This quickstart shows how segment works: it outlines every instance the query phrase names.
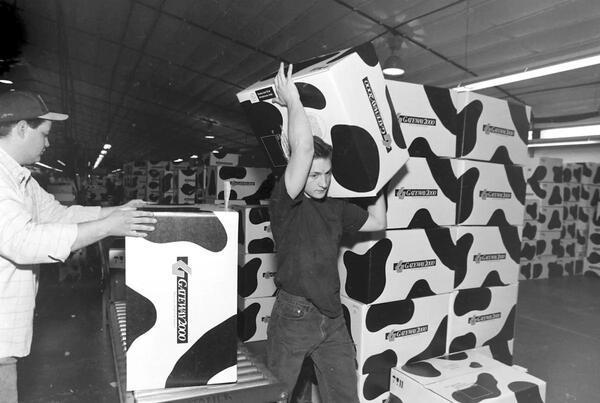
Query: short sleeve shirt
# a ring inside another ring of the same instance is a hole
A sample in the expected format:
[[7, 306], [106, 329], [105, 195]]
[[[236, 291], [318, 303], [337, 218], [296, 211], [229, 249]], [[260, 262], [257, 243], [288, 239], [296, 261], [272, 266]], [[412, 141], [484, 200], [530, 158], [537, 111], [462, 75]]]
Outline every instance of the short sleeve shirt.
[[342, 312], [339, 294], [340, 284], [337, 263], [338, 253], [343, 233], [357, 232], [364, 224], [368, 217], [368, 212], [344, 200], [327, 198], [319, 200], [311, 198], [302, 193], [293, 199], [288, 195], [283, 175], [276, 185], [271, 196], [270, 209], [271, 226], [277, 249], [278, 268], [275, 281], [278, 287], [289, 293], [307, 298], [327, 317], [338, 317]]

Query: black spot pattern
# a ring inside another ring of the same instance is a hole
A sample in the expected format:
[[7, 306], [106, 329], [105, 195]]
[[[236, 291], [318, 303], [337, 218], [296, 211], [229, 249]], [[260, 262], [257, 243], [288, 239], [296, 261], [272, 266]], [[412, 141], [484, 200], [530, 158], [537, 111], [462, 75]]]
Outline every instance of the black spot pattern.
[[597, 272], [593, 270], [589, 270], [584, 273], [584, 275], [585, 277], [597, 279], [600, 278], [600, 274]]
[[365, 362], [363, 366], [362, 373], [367, 375], [363, 387], [363, 396], [368, 400], [374, 399], [389, 390], [389, 386], [390, 370], [397, 365], [397, 356], [393, 350], [386, 350], [380, 354], [369, 357]]
[[503, 283], [498, 272], [494, 270], [489, 273], [488, 274], [481, 285], [481, 287], [506, 286], [507, 284]]
[[346, 294], [351, 298], [364, 303], [370, 303], [376, 300], [380, 296], [384, 289], [386, 284], [385, 269], [386, 263], [392, 248], [392, 243], [390, 239], [386, 238], [380, 240], [362, 255], [357, 254], [351, 251], [345, 251], [343, 259], [347, 272], [345, 287]]
[[599, 165], [596, 169], [595, 174], [593, 174], [593, 178], [592, 180], [593, 184], [600, 184], [600, 167]]
[[372, 191], [375, 187], [379, 178], [380, 169], [379, 160], [379, 152], [376, 144], [374, 140], [367, 131], [360, 127], [349, 125], [334, 125], [331, 130], [331, 137], [333, 150], [332, 157], [332, 174], [336, 181], [343, 187], [354, 192], [361, 193]]
[[576, 235], [576, 239], [577, 243], [581, 245], [585, 245], [587, 240], [586, 236], [579, 231], [579, 229], [578, 228]]
[[538, 385], [530, 382], [522, 381], [511, 382], [511, 383], [507, 385], [509, 390], [510, 390], [514, 393], [517, 403], [544, 403], [544, 400], [542, 399]]
[[519, 263], [520, 257], [520, 251], [521, 239], [520, 239], [518, 227], [514, 226], [499, 226], [499, 231], [502, 241], [504, 247], [507, 251], [512, 260], [516, 263]]
[[266, 237], [264, 238], [251, 240], [248, 244], [248, 254], [273, 253], [275, 248], [273, 239]]
[[574, 269], [574, 262], [572, 261], [568, 261], [570, 262], [566, 262], [564, 266], [564, 270], [568, 275], [572, 276], [575, 274]]
[[441, 372], [436, 369], [430, 362], [421, 362], [417, 362], [403, 365], [402, 368], [403, 371], [408, 373], [422, 377], [433, 378], [441, 376]]
[[426, 139], [421, 137], [413, 139], [408, 148], [408, 152], [410, 157], [436, 158], [437, 157], [436, 153], [432, 150], [430, 145]]
[[431, 296], [436, 294], [431, 290], [429, 283], [424, 279], [420, 279], [415, 282], [411, 288], [411, 289], [405, 299], [412, 299]]
[[458, 178], [458, 183], [460, 194], [460, 199], [457, 205], [457, 225], [467, 220], [472, 213], [475, 194], [475, 186], [479, 179], [479, 170], [475, 168], [471, 168]]
[[540, 263], [534, 263], [533, 266], [533, 277], [534, 279], [540, 277], [543, 271], [543, 265]]
[[590, 235], [589, 239], [591, 242], [592, 243], [596, 245], [600, 245], [600, 233], [594, 233]]
[[259, 144], [262, 144], [266, 153], [273, 162], [277, 161], [279, 163], [286, 160], [285, 156], [281, 147], [269, 147], [268, 149], [262, 140], [264, 138], [281, 135], [282, 130], [283, 118], [280, 111], [275, 106], [268, 102], [262, 102], [252, 103], [249, 101], [245, 101], [240, 104], [244, 111], [253, 132], [257, 139]]
[[530, 129], [530, 123], [529, 118], [527, 114], [527, 110], [525, 106], [520, 104], [514, 104], [509, 102], [508, 105], [511, 118], [520, 138], [524, 144], [528, 144], [528, 132]]
[[194, 344], [177, 362], [167, 379], [165, 386], [166, 388], [190, 386], [207, 384], [212, 377], [227, 368], [237, 364], [237, 354], [236, 347], [237, 343], [236, 326], [236, 314], [229, 318], [207, 332], [199, 339]]
[[486, 372], [478, 374], [476, 382], [472, 385], [464, 389], [458, 390], [452, 393], [452, 398], [460, 403], [477, 403], [489, 399], [493, 399], [501, 395], [501, 393], [497, 386], [498, 382], [492, 374]]
[[256, 291], [258, 283], [258, 279], [257, 275], [260, 268], [262, 264], [262, 260], [259, 257], [251, 259], [242, 266], [238, 265], [238, 294], [242, 297], [247, 297]]
[[257, 316], [260, 310], [260, 303], [253, 303], [248, 306], [241, 312], [238, 311], [237, 325], [238, 337], [244, 342], [250, 339], [254, 335], [256, 334], [257, 326]]
[[556, 211], [553, 211], [550, 219], [548, 225], [548, 229], [551, 230], [556, 229], [560, 229], [562, 226], [562, 222], [560, 216], [560, 211], [554, 210]]
[[575, 186], [571, 188], [572, 198], [573, 196], [574, 201], [580, 201], [581, 197], [581, 186], [577, 185], [575, 185]]
[[521, 257], [527, 260], [531, 260], [535, 257], [536, 251], [536, 246], [534, 246], [528, 243], [524, 243], [522, 248]]
[[535, 201], [534, 203], [527, 204], [525, 210], [530, 219], [534, 219], [533, 220], [537, 219], [537, 211], [538, 205]]
[[388, 326], [405, 324], [411, 320], [415, 311], [414, 301], [405, 299], [384, 303], [371, 305], [368, 309], [365, 320], [366, 329], [370, 332], [376, 332]]
[[564, 168], [563, 171], [563, 178], [562, 182], [570, 182], [572, 177], [572, 170], [569, 168]]
[[519, 203], [523, 205], [525, 204], [526, 184], [523, 172], [523, 168], [519, 166], [504, 165], [505, 170], [507, 179], [515, 197], [519, 202]]
[[402, 149], [406, 149], [407, 147], [398, 119], [397, 119], [395, 110], [390, 93], [386, 85], [385, 91], [386, 95], [386, 99], [391, 114], [392, 130], [392, 136], [396, 145]]
[[439, 120], [445, 128], [455, 136], [459, 134], [457, 130], [457, 111], [452, 100], [449, 89], [424, 85], [423, 88], [426, 94], [429, 103]]
[[126, 294], [127, 298], [126, 315], [126, 322], [127, 326], [126, 339], [127, 351], [137, 338], [149, 331], [155, 324], [157, 319], [157, 312], [153, 303], [147, 298], [132, 288], [127, 285]]
[[348, 49], [326, 63], [331, 64], [355, 52], [367, 66], [373, 67], [378, 66], [379, 62], [377, 55], [373, 46], [370, 42], [366, 42], [358, 46]]
[[555, 239], [551, 240], [551, 253], [555, 256], [561, 258], [563, 257], [565, 253], [565, 249], [561, 244], [561, 239]]
[[208, 186], [208, 194], [211, 195], [215, 195], [216, 193], [216, 174], [215, 170], [211, 170], [210, 175]]
[[494, 359], [512, 367], [513, 363], [513, 358], [508, 342], [510, 340], [497, 340], [493, 342], [488, 341], [486, 344], [489, 348], [491, 354]]
[[555, 166], [552, 168], [553, 172], [553, 177], [552, 182], [557, 183], [561, 183], [563, 178], [563, 174], [562, 167], [560, 166]]
[[355, 343], [352, 335], [351, 326], [351, 316], [349, 311], [346, 305], [342, 303], [342, 307], [343, 315], [344, 317], [347, 330], [353, 343]]
[[181, 192], [186, 195], [189, 196], [195, 194], [196, 190], [196, 187], [187, 183], [184, 183], [180, 188]]
[[575, 255], [575, 243], [570, 243], [566, 246], [565, 250], [568, 256], [574, 257]]
[[423, 229], [432, 228], [438, 227], [438, 225], [433, 219], [429, 210], [424, 208], [416, 211], [413, 216], [411, 220], [407, 225], [406, 228], [409, 229], [419, 228]]
[[595, 214], [592, 217], [592, 219], [590, 225], [599, 226], [600, 226], [600, 211], [597, 210]]
[[589, 221], [590, 216], [587, 214], [586, 215], [585, 209], [581, 208], [579, 208], [578, 211], [578, 220], [584, 223], [588, 223]]
[[474, 311], [483, 311], [487, 309], [491, 302], [492, 295], [490, 290], [486, 288], [476, 288], [474, 289], [459, 290], [455, 298], [453, 309], [455, 315], [462, 316]]
[[581, 167], [578, 167], [573, 169], [573, 178], [574, 178], [576, 182], [581, 183], [582, 171]]
[[596, 252], [593, 252], [588, 255], [587, 259], [589, 263], [594, 264], [600, 263], [600, 254]]
[[531, 273], [532, 265], [531, 263], [527, 263], [520, 266], [520, 271], [524, 278], [525, 277], [527, 279], [531, 279]]
[[448, 318], [446, 315], [442, 320], [438, 326], [432, 339], [429, 345], [422, 351], [408, 360], [409, 363], [417, 362], [442, 355], [443, 355], [446, 349], [446, 343], [448, 323]]
[[569, 186], [565, 186], [563, 194], [563, 202], [571, 202], [572, 195], [571, 194], [571, 189]]
[[326, 106], [326, 99], [323, 93], [315, 86], [311, 84], [307, 83], [300, 82], [296, 82], [295, 85], [298, 90], [302, 104], [306, 108], [310, 108], [320, 110], [324, 109]]
[[270, 173], [260, 185], [256, 192], [254, 194], [246, 196], [242, 198], [246, 203], [248, 205], [255, 205], [260, 204], [260, 200], [268, 200], [275, 185], [276, 180], [274, 174]]
[[549, 262], [548, 265], [548, 276], [549, 278], [562, 277], [563, 275], [564, 268], [561, 264], [554, 262]]
[[439, 228], [435, 229], [424, 229], [430, 245], [436, 255], [444, 265], [455, 272], [455, 285], [463, 281], [466, 274], [466, 263], [470, 249], [474, 241], [472, 234], [466, 234], [458, 240], [455, 247], [449, 228]]
[[[146, 240], [155, 243], [166, 243], [182, 241], [187, 241], [195, 243], [204, 248], [212, 252], [218, 252], [224, 249], [227, 244], [228, 238], [225, 228], [217, 216], [210, 212], [204, 212], [205, 216], [194, 221], [194, 225], [190, 225], [190, 219], [188, 216], [182, 217], [183, 216], [156, 217], [158, 221], [155, 226], [155, 230], [147, 234]], [[142, 208], [138, 210], [159, 212], [170, 211], [182, 211], [198, 212], [202, 211], [191, 207], [187, 209], [177, 209], [173, 208], [169, 209]]]
[[450, 159], [439, 159], [427, 159], [428, 166], [436, 183], [446, 198], [457, 204], [459, 196], [458, 179], [455, 175], [452, 168]]
[[513, 166], [514, 162], [511, 160], [509, 151], [508, 150], [505, 146], [499, 146], [495, 151], [489, 161], [495, 163], [502, 164], [506, 166]]
[[539, 213], [538, 216], [538, 220], [537, 220], [540, 224], [544, 224], [545, 223], [547, 218], [545, 214]]
[[448, 267], [454, 268], [455, 275], [454, 278], [454, 288], [458, 287], [462, 282], [466, 276], [468, 256], [474, 241], [474, 237], [470, 232], [464, 235], [457, 241], [456, 246], [455, 253], [450, 255], [455, 259], [455, 264]]
[[536, 252], [538, 255], [542, 255], [545, 253], [547, 245], [546, 241], [542, 239], [540, 239], [536, 241]]
[[536, 236], [537, 232], [537, 225], [532, 224], [528, 222], [525, 222], [522, 233], [524, 238], [531, 240], [534, 240]]
[[[229, 195], [229, 199], [232, 200], [238, 200], [237, 193], [235, 190], [231, 189]], [[224, 200], [224, 191], [220, 191], [217, 197], [218, 200]]]
[[481, 101], [476, 100], [476, 101], [471, 102], [457, 115], [457, 142], [456, 157], [465, 156], [472, 152], [475, 146], [477, 138], [477, 124], [483, 109], [483, 105]]
[[167, 173], [162, 177], [161, 182], [161, 190], [163, 193], [169, 191], [173, 189], [172, 185], [173, 183], [173, 174], [171, 173]]
[[455, 337], [451, 342], [449, 346], [449, 352], [451, 353], [459, 351], [463, 351], [475, 348], [476, 344], [476, 337], [474, 333], [470, 332], [464, 335]]
[[481, 344], [484, 346], [496, 346], [500, 345], [509, 340], [513, 339], [514, 335], [514, 327], [515, 321], [516, 305], [513, 305], [509, 313], [506, 317], [503, 325], [499, 332], [494, 336]]
[[245, 167], [229, 166], [223, 166], [219, 171], [219, 176], [221, 180], [239, 179], [243, 179], [247, 175], [247, 171]]
[[249, 220], [253, 225], [257, 225], [271, 221], [270, 220], [270, 216], [268, 207], [252, 207], [248, 213]]
[[502, 227], [511, 225], [508, 221], [504, 212], [502, 209], [496, 209], [492, 214], [486, 225], [489, 226]]
[[594, 191], [592, 196], [591, 198], [590, 205], [593, 207], [597, 207], [600, 203], [600, 188], [597, 187]]
[[560, 205], [562, 204], [562, 200], [561, 189], [559, 186], [554, 186], [553, 188], [549, 199], [548, 202], [550, 206], [556, 205]]

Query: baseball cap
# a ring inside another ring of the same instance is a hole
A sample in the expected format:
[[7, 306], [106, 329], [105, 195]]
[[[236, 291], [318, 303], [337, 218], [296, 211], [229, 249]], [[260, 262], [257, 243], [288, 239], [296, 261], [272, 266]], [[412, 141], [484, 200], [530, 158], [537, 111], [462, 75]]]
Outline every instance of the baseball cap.
[[54, 112], [50, 112], [40, 95], [25, 91], [10, 91], [0, 95], [0, 123], [24, 120], [38, 118], [55, 121], [60, 121], [68, 119], [68, 115]]

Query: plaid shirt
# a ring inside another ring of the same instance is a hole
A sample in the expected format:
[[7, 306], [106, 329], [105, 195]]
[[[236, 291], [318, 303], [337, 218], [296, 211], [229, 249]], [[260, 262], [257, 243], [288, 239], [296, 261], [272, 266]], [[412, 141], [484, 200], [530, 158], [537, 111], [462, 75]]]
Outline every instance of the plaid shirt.
[[99, 219], [101, 207], [63, 206], [55, 200], [53, 196], [44, 191], [32, 176], [29, 170], [21, 166], [0, 147], [0, 357], [21, 357], [29, 354], [32, 340], [33, 316], [38, 285], [38, 264], [63, 261], [69, 256], [71, 247], [77, 236], [77, 223]]

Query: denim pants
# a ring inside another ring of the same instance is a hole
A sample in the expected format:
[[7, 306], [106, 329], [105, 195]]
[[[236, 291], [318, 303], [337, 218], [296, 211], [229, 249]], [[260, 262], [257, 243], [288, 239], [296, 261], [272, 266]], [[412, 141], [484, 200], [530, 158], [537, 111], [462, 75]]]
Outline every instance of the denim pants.
[[279, 290], [268, 325], [267, 334], [267, 353], [268, 367], [280, 381], [286, 385], [290, 397], [298, 378], [304, 358], [309, 355], [313, 360], [322, 402], [358, 403], [355, 350], [347, 329], [343, 315], [333, 318], [323, 315], [314, 305], [304, 298]]

